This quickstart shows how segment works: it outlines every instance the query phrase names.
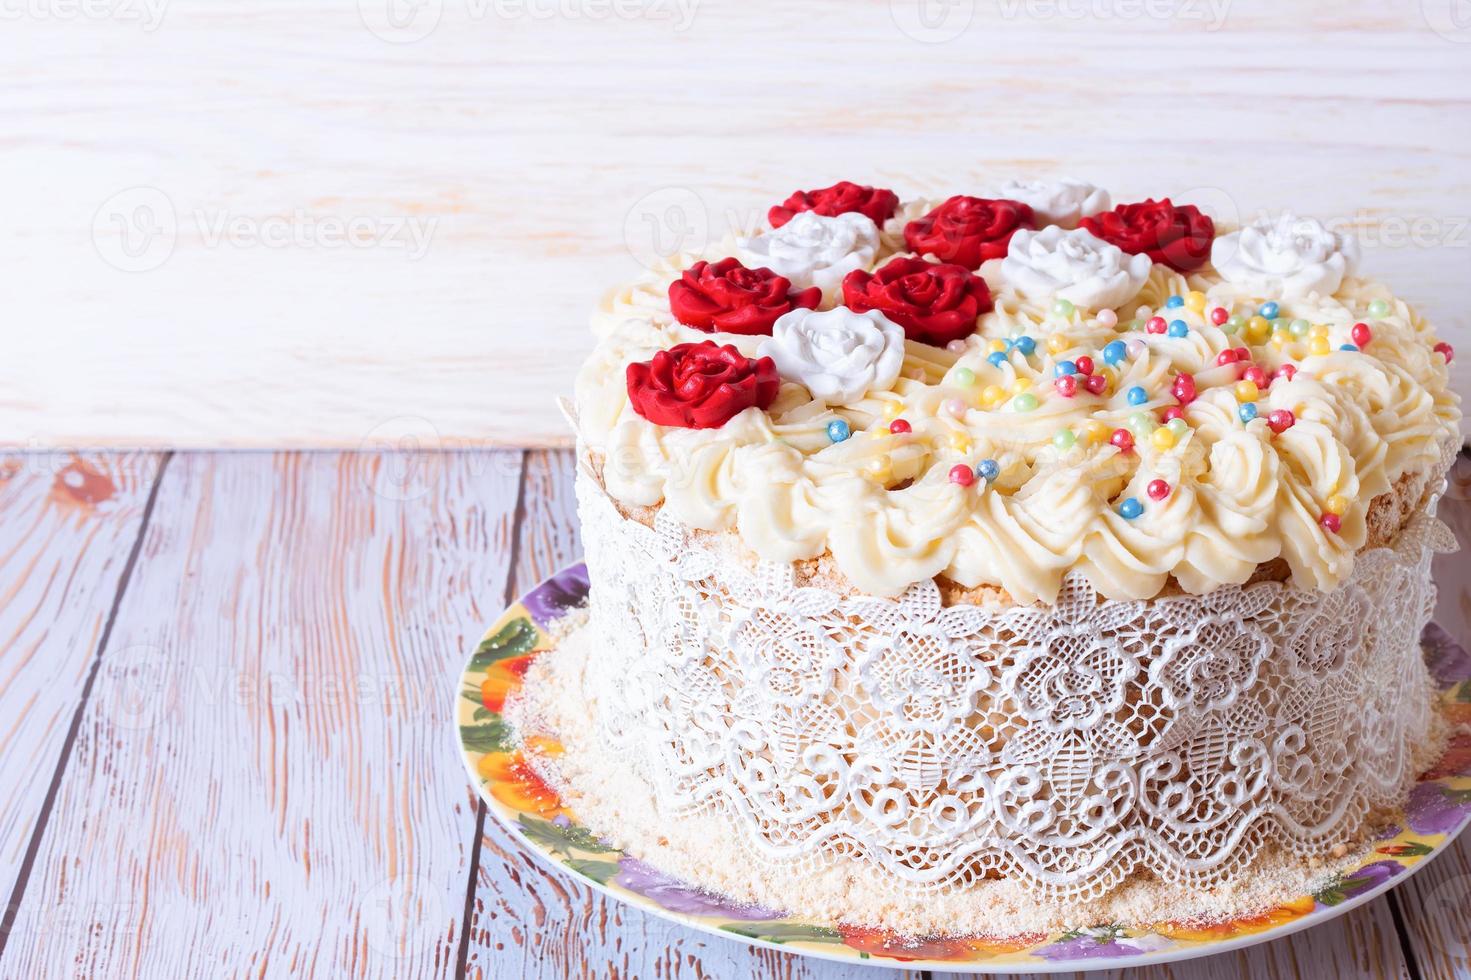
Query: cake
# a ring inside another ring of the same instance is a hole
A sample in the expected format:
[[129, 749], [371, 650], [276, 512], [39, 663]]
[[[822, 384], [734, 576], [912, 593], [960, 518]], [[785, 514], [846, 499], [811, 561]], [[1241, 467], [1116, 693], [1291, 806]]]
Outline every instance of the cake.
[[[592, 319], [598, 344], [576, 379], [577, 491], [591, 592], [584, 632], [593, 638], [576, 683], [587, 726], [667, 832], [641, 842], [699, 884], [810, 903], [881, 893], [884, 904], [949, 906], [989, 882], [1058, 909], [1103, 899], [1141, 881], [1184, 890], [1231, 888], [1269, 861], [1309, 865], [1358, 845], [1397, 807], [1444, 737], [1417, 641], [1433, 607], [1430, 555], [1454, 544], [1433, 511], [1459, 440], [1459, 405], [1446, 377], [1453, 350], [1388, 287], [1362, 277], [1351, 234], [1287, 212], [1229, 228], [1169, 198], [1117, 205], [1090, 183], [1010, 180], [981, 195], [906, 201], [890, 190], [847, 183], [790, 195], [759, 226], [670, 261], [606, 297]], [[717, 834], [737, 841], [750, 869], [718, 874], [699, 843]], [[574, 797], [591, 789], [551, 770]]]

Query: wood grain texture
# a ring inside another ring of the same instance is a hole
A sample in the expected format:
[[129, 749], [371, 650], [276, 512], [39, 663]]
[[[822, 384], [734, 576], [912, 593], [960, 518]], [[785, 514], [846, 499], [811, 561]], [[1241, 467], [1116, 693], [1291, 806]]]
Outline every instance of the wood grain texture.
[[[601, 291], [636, 274], [652, 255], [709, 240], [793, 190], [846, 178], [889, 183], [910, 194], [978, 189], [1004, 176], [1081, 174], [1110, 187], [1121, 200], [1168, 193], [1230, 216], [1285, 206], [1350, 223], [1368, 235], [1365, 266], [1422, 306], [1447, 336], [1471, 349], [1463, 282], [1471, 240], [1471, 31], [1432, 30], [1426, 15], [1452, 2], [1269, 0], [926, 0], [934, 28], [916, 19], [917, 0], [819, 0], [775, 5], [726, 0], [618, 0], [619, 17], [601, 0], [268, 0], [242, 5], [199, 0], [118, 0], [102, 4], [12, 3], [0, 38], [9, 84], [0, 88], [0, 182], [15, 189], [0, 227], [0, 259], [13, 286], [0, 300], [7, 321], [30, 326], [7, 338], [9, 372], [0, 401], [0, 435], [20, 445], [370, 446], [409, 438], [429, 446], [566, 443], [567, 432], [553, 405], [592, 340], [583, 325]], [[403, 31], [381, 30], [388, 5], [419, 14]], [[64, 6], [117, 10], [110, 18], [46, 14]]]
[[[686, 978], [813, 980], [845, 980], [875, 976], [867, 967], [833, 963], [752, 947], [735, 940], [709, 936], [604, 898], [589, 887], [546, 867], [492, 818], [486, 818], [469, 935], [467, 975], [482, 980], [517, 977], [532, 979], [563, 977], [682, 980]], [[528, 457], [513, 592], [521, 594], [549, 574], [581, 557], [573, 493], [573, 460], [570, 452], [531, 452]], [[904, 980], [906, 972], [890, 974]]]
[[161, 460], [156, 454], [0, 457], [0, 746], [0, 894], [11, 896], [41, 816], [52, 777], [65, 752], [67, 737], [130, 553], [140, 531], [146, 502]]
[[[1403, 909], [1407, 936], [1423, 977], [1432, 980], [1471, 977], [1471, 832], [1463, 832], [1453, 850], [1441, 856], [1396, 892]], [[1458, 554], [1437, 556], [1436, 579], [1440, 590], [1436, 618], [1461, 642], [1471, 648], [1471, 457], [1463, 453], [1452, 473], [1449, 490], [1440, 507], [1440, 516], [1453, 528], [1463, 548]]]
[[313, 454], [277, 456], [244, 455], [177, 456], [167, 469], [138, 567], [125, 597], [22, 904], [27, 928], [12, 938], [0, 967], [5, 977], [355, 976], [368, 977], [448, 976], [453, 970], [475, 823], [449, 715], [463, 656], [500, 608], [520, 467], [520, 454], [412, 456]]

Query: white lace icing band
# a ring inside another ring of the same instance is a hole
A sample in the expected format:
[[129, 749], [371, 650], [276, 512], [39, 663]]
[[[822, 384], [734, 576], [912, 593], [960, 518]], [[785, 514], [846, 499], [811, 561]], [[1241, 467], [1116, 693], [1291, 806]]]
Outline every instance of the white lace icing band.
[[792, 563], [746, 562], [708, 547], [661, 509], [653, 528], [622, 517], [585, 466], [576, 480], [591, 588], [591, 625], [607, 642], [587, 678], [601, 738], [633, 760], [672, 819], [695, 811], [723, 813], [769, 859], [823, 864], [843, 856], [879, 867], [896, 888], [951, 888], [1000, 872], [1061, 896], [1101, 895], [1139, 869], [1191, 887], [1225, 883], [1269, 841], [1305, 856], [1358, 831], [1373, 808], [1400, 804], [1434, 721], [1417, 638], [1432, 609], [1431, 552], [1454, 546], [1450, 532], [1427, 512], [1413, 517], [1393, 547], [1365, 552], [1341, 588], [1318, 593], [1275, 582], [1144, 601], [1102, 600], [1075, 571], [1054, 606], [944, 607], [934, 581], [922, 581], [894, 600], [798, 587]]

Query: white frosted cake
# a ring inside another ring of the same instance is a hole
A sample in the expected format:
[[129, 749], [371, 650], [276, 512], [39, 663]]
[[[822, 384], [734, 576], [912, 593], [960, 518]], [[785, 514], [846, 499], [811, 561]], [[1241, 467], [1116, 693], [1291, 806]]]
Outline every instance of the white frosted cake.
[[[592, 594], [586, 631], [597, 639], [582, 684], [591, 724], [670, 827], [706, 820], [737, 840], [764, 877], [842, 881], [842, 888], [949, 897], [997, 880], [1052, 901], [1093, 900], [1139, 878], [1192, 888], [1228, 885], [1267, 853], [1309, 860], [1362, 839], [1377, 814], [1397, 808], [1442, 735], [1417, 641], [1433, 605], [1430, 554], [1450, 541], [1432, 511], [1458, 437], [1458, 403], [1446, 380], [1452, 350], [1388, 287], [1360, 277], [1354, 239], [1312, 220], [1285, 213], [1231, 229], [1170, 200], [1117, 205], [1087, 182], [1004, 182], [983, 196], [903, 202], [893, 191], [847, 184], [790, 195], [761, 228], [676, 260], [609, 296], [593, 319], [599, 343], [577, 379], [578, 493]], [[698, 878], [700, 858], [675, 841], [671, 861]]]

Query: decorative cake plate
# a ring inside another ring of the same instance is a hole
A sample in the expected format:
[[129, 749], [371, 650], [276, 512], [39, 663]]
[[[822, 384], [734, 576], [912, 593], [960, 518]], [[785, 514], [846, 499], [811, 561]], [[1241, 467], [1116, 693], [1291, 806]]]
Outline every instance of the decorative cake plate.
[[[589, 582], [581, 562], [544, 581], [501, 615], [475, 650], [461, 679], [457, 718], [465, 763], [491, 813], [552, 867], [577, 877], [613, 898], [690, 927], [729, 938], [834, 960], [973, 973], [1012, 972], [1040, 973], [1159, 964], [1233, 950], [1318, 925], [1368, 901], [1400, 883], [1449, 846], [1471, 819], [1471, 736], [1457, 735], [1439, 762], [1422, 776], [1411, 794], [1404, 826], [1385, 827], [1368, 855], [1312, 894], [1286, 895], [1270, 910], [1208, 925], [1161, 923], [1140, 929], [1088, 922], [1068, 931], [1010, 937], [940, 938], [909, 937], [879, 930], [790, 917], [779, 911], [754, 907], [684, 883], [599, 840], [533, 771], [519, 752], [514, 732], [501, 714], [506, 698], [520, 687], [532, 660], [553, 647], [546, 628], [585, 599]], [[1422, 639], [1426, 660], [1442, 691], [1446, 711], [1464, 723], [1471, 723], [1471, 656], [1433, 623]]]

